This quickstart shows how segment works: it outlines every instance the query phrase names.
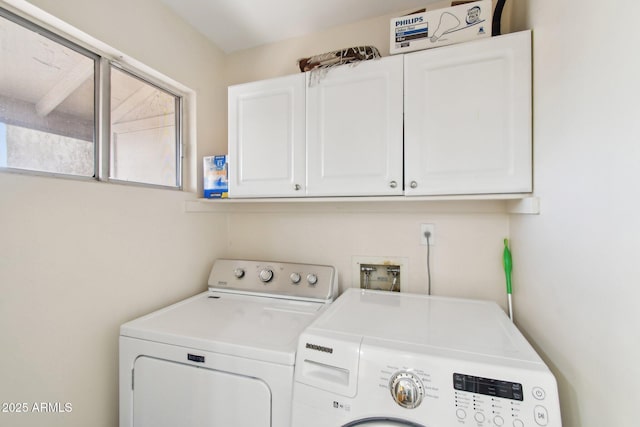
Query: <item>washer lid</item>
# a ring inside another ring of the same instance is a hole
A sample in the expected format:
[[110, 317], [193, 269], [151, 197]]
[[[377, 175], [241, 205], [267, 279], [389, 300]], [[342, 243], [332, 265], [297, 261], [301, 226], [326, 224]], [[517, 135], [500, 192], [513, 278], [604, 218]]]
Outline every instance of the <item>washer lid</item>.
[[334, 302], [326, 313], [310, 326], [306, 333], [312, 334], [316, 331], [345, 334], [362, 337], [363, 341], [373, 343], [377, 346], [398, 350], [422, 346], [428, 351], [429, 348], [447, 352], [466, 353], [523, 362], [543, 363], [540, 358], [500, 307], [493, 302], [485, 301], [355, 289], [349, 289]]
[[196, 349], [286, 365], [294, 365], [298, 336], [327, 305], [321, 303], [212, 292], [205, 292], [125, 324], [121, 326], [120, 335], [125, 336]]

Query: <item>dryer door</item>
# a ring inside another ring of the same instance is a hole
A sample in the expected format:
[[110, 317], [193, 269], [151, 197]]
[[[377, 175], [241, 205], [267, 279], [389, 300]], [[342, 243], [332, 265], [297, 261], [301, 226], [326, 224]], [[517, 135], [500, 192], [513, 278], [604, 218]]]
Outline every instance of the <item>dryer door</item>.
[[368, 426], [373, 427], [415, 427], [426, 427], [421, 424], [395, 418], [384, 418], [377, 417], [373, 418], [367, 418], [353, 421], [344, 425], [343, 427]]
[[135, 427], [173, 427], [248, 426], [267, 427], [271, 425], [271, 394], [267, 385], [259, 379], [143, 356], [137, 359], [134, 366], [133, 417]]

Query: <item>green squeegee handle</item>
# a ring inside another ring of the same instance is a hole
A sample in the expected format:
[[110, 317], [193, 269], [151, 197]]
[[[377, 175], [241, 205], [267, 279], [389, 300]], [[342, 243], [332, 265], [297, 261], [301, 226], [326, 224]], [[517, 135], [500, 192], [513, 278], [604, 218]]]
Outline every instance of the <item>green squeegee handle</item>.
[[512, 259], [508, 244], [508, 239], [504, 239], [503, 263], [505, 272], [506, 280], [507, 294], [512, 294], [512, 284], [511, 280], [512, 268]]

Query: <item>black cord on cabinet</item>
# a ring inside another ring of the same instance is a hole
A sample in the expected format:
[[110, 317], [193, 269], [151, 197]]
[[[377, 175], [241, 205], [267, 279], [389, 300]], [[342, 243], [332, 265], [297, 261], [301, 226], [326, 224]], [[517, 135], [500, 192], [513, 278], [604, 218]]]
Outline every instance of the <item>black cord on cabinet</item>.
[[501, 19], [502, 13], [506, 0], [497, 0], [496, 6], [494, 11], [492, 23], [492, 36], [501, 35]]

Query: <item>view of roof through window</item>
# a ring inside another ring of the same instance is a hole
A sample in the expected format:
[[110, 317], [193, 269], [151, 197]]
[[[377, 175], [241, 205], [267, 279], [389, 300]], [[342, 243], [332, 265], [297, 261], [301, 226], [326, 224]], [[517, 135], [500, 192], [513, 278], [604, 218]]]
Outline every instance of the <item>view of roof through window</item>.
[[[0, 16], [0, 56], [2, 64], [0, 70], [0, 167], [5, 168], [158, 185], [176, 188], [181, 186], [180, 178], [179, 125], [180, 97], [144, 80], [129, 70], [125, 71], [112, 65], [108, 97], [110, 104], [110, 123], [98, 114], [100, 74], [100, 56], [4, 11]], [[101, 141], [98, 137], [100, 123], [111, 126], [109, 141]], [[109, 156], [104, 160], [99, 156], [101, 143], [109, 143]], [[99, 176], [100, 165], [103, 161], [109, 164], [109, 176]]]

